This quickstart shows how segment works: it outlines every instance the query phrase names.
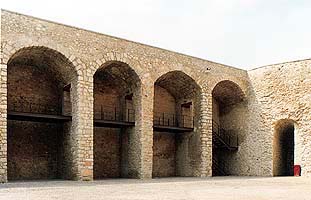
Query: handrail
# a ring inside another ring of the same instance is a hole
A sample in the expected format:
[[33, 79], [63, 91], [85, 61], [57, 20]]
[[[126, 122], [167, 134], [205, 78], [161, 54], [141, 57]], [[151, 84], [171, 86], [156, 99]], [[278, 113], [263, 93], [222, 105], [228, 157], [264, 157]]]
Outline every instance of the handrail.
[[229, 133], [228, 131], [222, 128], [220, 128], [220, 126], [217, 122], [213, 120], [212, 123], [213, 126], [212, 127], [213, 136], [216, 136], [218, 140], [220, 140], [226, 147], [231, 148], [237, 148], [239, 145], [239, 140], [238, 135], [234, 135], [230, 134]]
[[[213, 170], [214, 170], [214, 166], [218, 173], [219, 172], [220, 172], [219, 175], [227, 175], [226, 170], [226, 166], [225, 162], [220, 162], [218, 159], [218, 161], [213, 158], [212, 161], [213, 166]], [[219, 164], [220, 163], [222, 164]]]
[[155, 112], [154, 114], [153, 123], [154, 125], [165, 126], [173, 127], [188, 128], [192, 128], [194, 127], [193, 123], [194, 123], [193, 117], [189, 115], [177, 115], [173, 113], [167, 113]]
[[126, 122], [135, 122], [135, 110], [133, 109], [122, 109], [119, 107], [105, 106], [101, 105], [100, 108], [100, 110], [94, 110], [94, 119], [97, 120], [117, 121]]
[[60, 115], [62, 112], [62, 107], [60, 106], [55, 106], [37, 103], [24, 101], [25, 102], [16, 102], [8, 104], [8, 112], [17, 112], [30, 113], [43, 114], [47, 114]]
[[[39, 114], [58, 115], [62, 115], [62, 107], [60, 106], [55, 106], [25, 101], [21, 102], [16, 102], [8, 104], [8, 112], [13, 112], [30, 113]], [[135, 110], [133, 109], [126, 109], [122, 110], [121, 108], [108, 106], [100, 106], [100, 110], [95, 110], [94, 113], [94, 119], [99, 120], [119, 121], [126, 122], [135, 122]]]

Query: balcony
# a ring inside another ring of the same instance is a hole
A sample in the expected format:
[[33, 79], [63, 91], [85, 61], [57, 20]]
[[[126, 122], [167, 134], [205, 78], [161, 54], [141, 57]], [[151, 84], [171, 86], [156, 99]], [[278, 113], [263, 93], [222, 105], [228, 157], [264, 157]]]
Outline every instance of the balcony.
[[153, 127], [155, 131], [164, 132], [192, 132], [194, 128], [194, 124], [193, 117], [188, 115], [177, 115], [169, 113], [155, 113], [154, 116], [153, 123]]
[[125, 109], [123, 110], [117, 107], [101, 106], [100, 105], [100, 109], [94, 111], [94, 126], [97, 127], [124, 127], [128, 127], [135, 126], [135, 110], [133, 109]]
[[26, 102], [21, 102], [10, 104], [8, 106], [8, 120], [28, 121], [37, 122], [59, 123], [70, 121], [71, 121], [71, 116], [67, 116], [60, 114], [62, 113], [61, 109], [55, 108], [55, 106], [52, 106], [35, 103], [31, 103], [24, 101]]
[[[28, 121], [39, 122], [58, 123], [67, 122], [72, 120], [71, 116], [62, 114], [62, 109], [54, 106], [35, 103], [24, 101], [26, 102], [21, 102], [10, 104], [8, 106], [8, 120]], [[101, 106], [100, 111], [94, 112], [94, 126], [99, 127], [127, 127], [135, 125], [135, 113], [133, 109], [127, 109], [122, 113], [120, 108], [114, 107]]]

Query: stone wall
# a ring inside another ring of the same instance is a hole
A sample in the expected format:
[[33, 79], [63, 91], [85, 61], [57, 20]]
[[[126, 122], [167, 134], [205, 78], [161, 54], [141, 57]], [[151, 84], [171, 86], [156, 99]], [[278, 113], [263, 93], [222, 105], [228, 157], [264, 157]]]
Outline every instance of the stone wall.
[[[295, 121], [295, 163], [302, 165], [302, 176], [311, 175], [310, 161], [310, 135], [308, 130], [310, 126], [309, 120], [310, 106], [309, 100], [310, 88], [310, 60], [306, 60], [272, 65], [248, 71], [243, 70], [201, 59], [130, 41], [43, 20], [2, 10], [1, 19], [1, 74], [0, 136], [1, 140], [0, 153], [0, 172], [2, 181], [6, 181], [7, 167], [7, 107], [7, 98], [6, 94], [7, 80], [7, 66], [12, 58], [27, 56], [34, 58], [36, 63], [44, 63], [45, 59], [50, 61], [46, 64], [60, 73], [54, 75], [60, 78], [66, 84], [71, 83], [70, 93], [72, 116], [72, 122], [66, 125], [65, 140], [68, 146], [65, 151], [68, 159], [66, 175], [71, 173], [70, 179], [91, 180], [93, 176], [93, 104], [93, 77], [97, 69], [105, 68], [111, 63], [123, 63], [118, 71], [110, 70], [113, 75], [123, 74], [126, 80], [135, 77], [130, 85], [123, 88], [133, 94], [133, 107], [135, 111], [135, 127], [124, 131], [125, 135], [121, 138], [128, 146], [122, 149], [122, 155], [127, 151], [121, 162], [126, 162], [121, 171], [130, 177], [141, 178], [152, 178], [153, 154], [154, 134], [153, 130], [154, 98], [154, 85], [164, 88], [175, 98], [176, 109], [183, 103], [193, 101], [194, 131], [175, 140], [176, 146], [181, 148], [176, 148], [176, 165], [181, 168], [176, 170], [176, 174], [188, 176], [212, 176], [212, 92], [216, 85], [223, 81], [231, 81], [245, 95], [242, 102], [235, 104], [234, 108], [220, 120], [228, 128], [237, 130], [240, 136], [240, 145], [238, 151], [233, 155], [229, 155], [227, 159], [231, 164], [230, 173], [236, 175], [250, 175], [273, 176], [273, 135], [277, 121], [284, 119], [289, 119]], [[168, 145], [172, 140], [166, 140]], [[44, 59], [38, 60], [39, 56]]]
[[[175, 133], [163, 132], [158, 132], [154, 131], [153, 136], [153, 166], [152, 177], [167, 177], [176, 175], [176, 138]], [[155, 123], [161, 122], [162, 124], [163, 118], [163, 114], [165, 114], [165, 119], [169, 119], [171, 124], [174, 117], [171, 115], [176, 115], [176, 101], [174, 97], [165, 89], [159, 86], [155, 85], [154, 90], [154, 119]]]
[[[212, 91], [215, 85], [224, 80], [229, 80], [237, 84], [245, 94], [246, 101], [242, 104], [238, 105], [231, 114], [226, 116], [228, 122], [234, 118], [241, 137], [241, 144], [237, 153], [233, 158], [232, 173], [238, 175], [272, 175], [272, 137], [276, 121], [289, 118], [297, 122], [297, 127], [295, 157], [296, 163], [302, 163], [304, 176], [310, 174], [309, 163], [310, 158], [307, 148], [309, 141], [307, 127], [309, 127], [307, 114], [310, 107], [304, 94], [308, 94], [308, 80], [310, 64], [308, 60], [269, 66], [248, 72], [208, 61], [108, 36], [49, 22], [31, 17], [4, 11], [1, 18], [1, 110], [1, 160], [0, 172], [6, 174], [6, 101], [6, 71], [8, 62], [14, 53], [23, 47], [42, 46], [60, 52], [72, 63], [78, 76], [72, 80], [72, 91], [70, 96], [73, 100], [73, 123], [68, 125], [71, 132], [77, 132], [76, 138], [69, 138], [68, 143], [70, 147], [68, 154], [73, 154], [69, 169], [77, 179], [88, 179], [92, 177], [93, 149], [92, 150], [93, 134], [92, 120], [93, 116], [93, 76], [96, 70], [108, 61], [118, 61], [126, 63], [135, 71], [141, 82], [136, 96], [137, 102], [135, 107], [137, 115], [135, 130], [129, 131], [131, 150], [129, 163], [134, 169], [132, 173], [139, 177], [151, 177], [153, 133], [152, 129], [153, 107], [153, 85], [159, 77], [171, 71], [180, 71], [191, 77], [200, 88], [200, 94], [196, 98], [198, 103], [193, 105], [196, 120], [194, 133], [185, 136], [190, 143], [183, 141], [182, 146], [192, 145], [198, 148], [191, 149], [191, 159], [186, 155], [187, 161], [181, 163], [192, 163], [192, 167], [186, 167], [188, 172], [196, 176], [204, 176], [211, 175], [211, 147]], [[170, 75], [160, 80], [165, 83], [167, 79], [174, 80], [168, 84], [173, 88], [183, 88], [183, 83], [190, 83], [181, 77]], [[62, 74], [71, 74], [62, 69], [58, 69]], [[191, 90], [182, 90], [186, 93], [191, 94]], [[246, 110], [249, 111], [244, 115], [240, 114]], [[183, 96], [181, 92], [176, 95], [173, 90], [174, 95]], [[1, 179], [6, 180], [5, 175]], [[229, 122], [226, 126], [231, 126]]]
[[122, 137], [120, 128], [102, 128], [95, 128], [94, 131], [94, 179], [107, 178], [112, 178], [121, 177], [121, 144], [120, 137]]
[[159, 86], [155, 85], [154, 90], [155, 95], [154, 96], [154, 116], [156, 113], [160, 114], [164, 113], [171, 114], [175, 114], [176, 116], [176, 101], [175, 99], [166, 89]]
[[62, 177], [62, 161], [59, 156], [60, 150], [60, 139], [62, 128], [51, 124], [41, 123], [8, 121], [8, 180], [15, 180], [54, 179], [58, 179]]
[[231, 106], [230, 110], [224, 115], [220, 119], [220, 123], [221, 127], [225, 129], [227, 134], [232, 136], [231, 139], [235, 141], [237, 138], [239, 147], [237, 151], [227, 151], [222, 153], [223, 155], [222, 161], [225, 163], [226, 169], [226, 173], [230, 175], [248, 175], [248, 172], [243, 172], [246, 168], [251, 167], [257, 168], [259, 166], [253, 165], [254, 166], [249, 166], [243, 163], [242, 159], [248, 159], [243, 157], [245, 153], [251, 148], [250, 144], [245, 139], [248, 134], [248, 120], [249, 112], [247, 106], [247, 102], [240, 102]]
[[213, 105], [212, 109], [213, 119], [217, 124], [220, 124], [220, 120], [219, 117], [220, 119], [219, 112], [219, 104], [215, 98], [213, 98], [212, 101], [212, 107]]
[[[62, 161], [60, 158], [62, 134], [63, 129], [61, 125], [39, 122], [25, 122], [10, 120], [8, 122], [8, 170], [8, 180], [29, 179], [39, 179], [58, 178], [62, 177]], [[62, 91], [59, 86], [58, 81], [47, 72], [35, 66], [13, 65], [9, 65], [8, 70], [8, 110], [18, 112], [26, 112], [45, 113], [56, 114], [61, 112], [62, 102]]]
[[218, 162], [218, 165], [223, 165], [226, 174], [231, 175], [238, 175], [242, 174], [241, 168], [242, 169], [246, 168], [240, 160], [242, 157], [240, 154], [240, 152], [248, 148], [249, 144], [245, 143], [243, 139], [248, 130], [247, 124], [248, 118], [248, 113], [247, 104], [244, 92], [240, 89], [238, 85], [230, 81], [222, 81], [217, 84], [213, 90], [213, 99], [215, 102], [213, 109], [219, 109], [212, 112], [216, 115], [212, 118], [218, 123], [220, 129], [224, 130], [226, 135], [230, 136], [230, 140], [233, 143], [238, 140], [239, 145], [240, 149], [232, 151], [215, 149], [213, 152], [214, 160]]
[[[94, 145], [94, 179], [108, 178], [112, 178], [121, 177], [121, 169], [122, 143], [121, 139], [122, 135], [122, 131], [121, 128], [94, 127], [94, 137], [93, 135]], [[109, 120], [113, 120], [116, 116], [115, 110], [117, 110], [118, 115], [122, 113], [122, 106], [121, 104], [125, 102], [124, 95], [120, 92], [121, 88], [118, 87], [119, 83], [115, 80], [111, 78], [108, 74], [97, 72], [94, 77], [94, 119], [99, 119], [103, 118]]]
[[41, 69], [35, 66], [13, 65], [8, 65], [8, 110], [17, 111], [15, 112], [21, 111], [26, 112], [45, 113], [54, 114], [61, 113], [62, 107], [62, 88], [58, 80], [51, 76], [49, 72]]
[[280, 120], [292, 120], [295, 124], [295, 164], [302, 166], [302, 176], [310, 176], [311, 168], [311, 153], [310, 115], [311, 73], [311, 60], [303, 60], [294, 62], [282, 63], [263, 67], [249, 71], [249, 76], [252, 83], [252, 92], [256, 99], [250, 106], [252, 113], [252, 117], [249, 123], [250, 129], [248, 135], [252, 135], [257, 139], [252, 142], [255, 150], [252, 155], [256, 158], [258, 167], [256, 173], [268, 176], [273, 175], [273, 139], [276, 126]]
[[158, 132], [154, 132], [154, 136], [153, 138], [154, 142], [153, 149], [153, 167], [152, 176], [155, 177], [172, 177], [176, 176], [176, 135], [173, 133]]

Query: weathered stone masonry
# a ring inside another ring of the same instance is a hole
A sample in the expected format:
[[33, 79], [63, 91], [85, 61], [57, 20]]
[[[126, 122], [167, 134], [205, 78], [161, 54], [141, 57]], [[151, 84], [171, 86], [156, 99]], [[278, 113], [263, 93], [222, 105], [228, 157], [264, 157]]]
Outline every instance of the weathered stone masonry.
[[[284, 164], [278, 164], [284, 156], [281, 149], [276, 141], [285, 131], [280, 131], [279, 124], [285, 120], [294, 130], [294, 145], [287, 158], [294, 156], [294, 163], [302, 166], [302, 176], [311, 176], [311, 135], [310, 128], [311, 60], [305, 60], [268, 66], [248, 71], [177, 53], [93, 32], [59, 24], [7, 11], [1, 9], [0, 124], [0, 182], [17, 179], [48, 179], [55, 178], [79, 180], [93, 180], [93, 178], [118, 177], [147, 178], [166, 176], [190, 176], [203, 177], [215, 175], [248, 175], [265, 176], [280, 175], [272, 169], [284, 168]], [[12, 119], [13, 111], [19, 111], [54, 115], [50, 108], [57, 110], [56, 115], [62, 117], [63, 122], [31, 122]], [[227, 150], [217, 144], [217, 137], [221, 137], [228, 138]], [[232, 145], [232, 138], [238, 138], [238, 145]], [[103, 123], [103, 128], [95, 125]]]

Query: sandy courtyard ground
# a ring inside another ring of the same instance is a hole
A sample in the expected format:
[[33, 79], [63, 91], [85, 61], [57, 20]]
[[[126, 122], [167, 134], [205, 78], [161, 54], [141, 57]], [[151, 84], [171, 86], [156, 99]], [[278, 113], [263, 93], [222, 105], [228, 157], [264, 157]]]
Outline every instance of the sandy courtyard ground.
[[280, 177], [276, 178], [268, 177], [263, 178], [253, 177], [215, 177], [211, 178], [167, 178], [148, 180], [131, 180], [127, 179], [107, 180], [88, 182], [60, 181], [13, 182], [0, 185], [0, 200], [44, 200], [48, 199], [71, 200], [80, 200], [85, 199], [89, 200], [98, 199], [112, 200], [124, 199], [151, 200], [155, 199], [160, 200], [171, 200], [180, 199], [189, 200], [200, 199], [239, 200], [275, 200], [280, 199], [311, 200], [311, 178], [293, 177]]

